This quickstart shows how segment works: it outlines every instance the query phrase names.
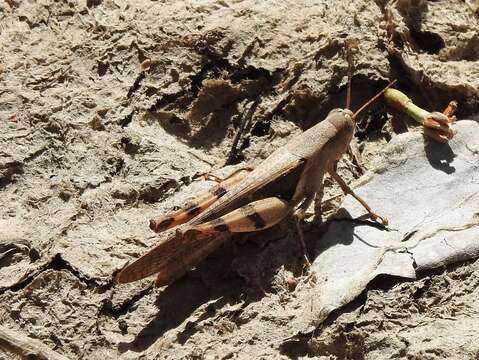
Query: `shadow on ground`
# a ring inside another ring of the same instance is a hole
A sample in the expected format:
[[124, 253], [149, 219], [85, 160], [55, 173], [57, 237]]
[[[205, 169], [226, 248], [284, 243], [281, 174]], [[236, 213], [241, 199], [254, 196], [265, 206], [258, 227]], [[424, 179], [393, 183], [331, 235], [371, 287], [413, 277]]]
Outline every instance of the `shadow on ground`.
[[[261, 300], [269, 293], [274, 292], [274, 280], [282, 266], [298, 277], [303, 274], [303, 258], [296, 232], [285, 230], [286, 224], [261, 232], [261, 239], [254, 239], [248, 240], [243, 236], [234, 238], [215, 252], [196, 269], [190, 271], [180, 279], [168, 286], [158, 297], [155, 304], [159, 311], [156, 317], [147, 324], [135, 337], [131, 342], [119, 343], [119, 351], [123, 353], [127, 351], [141, 352], [146, 350], [170, 330], [179, 326], [203, 305], [218, 299], [214, 306], [207, 306], [204, 313], [196, 321], [202, 321], [214, 316], [218, 308], [229, 303], [237, 303], [243, 301], [243, 307]], [[305, 232], [304, 236], [309, 259], [312, 263], [321, 252], [338, 243], [334, 241], [318, 246], [322, 234], [327, 230], [328, 224], [318, 226], [313, 223], [308, 223], [303, 226]], [[341, 237], [343, 246], [353, 242], [354, 227], [359, 226], [381, 226], [364, 218], [352, 219], [348, 212], [342, 209], [340, 222], [344, 222], [344, 229], [350, 236]], [[186, 328], [178, 334], [178, 341], [184, 343], [197, 332], [194, 324], [186, 324]], [[234, 262], [239, 262], [252, 270], [247, 277], [235, 269]], [[319, 248], [320, 252], [315, 252]]]

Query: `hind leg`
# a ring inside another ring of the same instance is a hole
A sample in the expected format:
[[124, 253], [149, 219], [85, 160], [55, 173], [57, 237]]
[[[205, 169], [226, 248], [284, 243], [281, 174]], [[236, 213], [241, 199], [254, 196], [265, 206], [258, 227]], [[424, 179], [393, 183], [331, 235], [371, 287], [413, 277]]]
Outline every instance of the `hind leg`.
[[[308, 269], [311, 265], [307, 253], [307, 248], [304, 239], [304, 235], [303, 230], [301, 226], [301, 222], [305, 219], [306, 215], [306, 211], [309, 207], [315, 198], [315, 193], [311, 194], [307, 194], [304, 199], [300, 205], [295, 211], [293, 215], [295, 221], [296, 227], [298, 234], [298, 238], [301, 249], [304, 259], [304, 266]], [[322, 189], [322, 185], [321, 183], [320, 189]]]
[[250, 203], [214, 220], [200, 224], [191, 226], [185, 229], [179, 230], [186, 236], [192, 236], [196, 239], [206, 237], [213, 234], [227, 232], [231, 233], [252, 232], [266, 229], [275, 225], [294, 211], [289, 203], [276, 197], [270, 197]]

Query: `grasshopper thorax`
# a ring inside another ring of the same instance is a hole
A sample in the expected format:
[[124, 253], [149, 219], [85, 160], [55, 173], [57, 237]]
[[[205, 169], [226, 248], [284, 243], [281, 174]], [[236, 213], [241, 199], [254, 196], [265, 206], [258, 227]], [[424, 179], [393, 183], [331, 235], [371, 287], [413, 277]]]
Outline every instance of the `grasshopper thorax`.
[[325, 148], [327, 145], [329, 155], [335, 158], [340, 155], [346, 150], [354, 132], [354, 122], [351, 110], [341, 109], [333, 109], [324, 120], [292, 139], [286, 146], [287, 150], [291, 153], [299, 157], [306, 159], [316, 158], [319, 153], [325, 154]]

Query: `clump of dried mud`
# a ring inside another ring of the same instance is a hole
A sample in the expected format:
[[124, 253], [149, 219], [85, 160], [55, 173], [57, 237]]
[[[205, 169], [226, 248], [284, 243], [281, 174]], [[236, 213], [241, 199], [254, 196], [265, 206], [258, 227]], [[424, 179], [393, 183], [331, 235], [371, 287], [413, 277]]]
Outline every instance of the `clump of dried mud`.
[[[258, 163], [296, 133], [317, 123], [333, 107], [344, 106], [348, 67], [344, 44], [358, 42], [354, 56], [353, 109], [393, 78], [399, 78], [398, 86], [427, 109], [441, 110], [451, 98], [461, 102], [459, 118], [478, 111], [479, 87], [479, 47], [477, 6], [471, 1], [362, 1], [290, 3], [243, 1], [171, 2], [143, 1], [9, 1], [0, 2], [0, 304], [0, 325], [36, 339], [69, 358], [295, 358], [313, 356], [336, 359], [443, 358], [479, 358], [477, 285], [479, 280], [477, 261], [425, 275], [419, 281], [399, 283], [380, 278], [355, 303], [336, 312], [314, 332], [286, 339], [283, 330], [291, 320], [287, 303], [301, 288], [295, 288], [296, 278], [302, 275], [300, 250], [293, 236], [285, 236], [285, 229], [238, 239], [224, 246], [199, 267], [169, 287], [154, 289], [148, 280], [121, 287], [113, 283], [111, 274], [155, 244], [156, 237], [148, 228], [148, 218], [177, 207], [212, 184], [197, 175], [218, 170], [229, 164]], [[389, 139], [413, 126], [410, 121], [378, 104], [363, 117], [357, 141], [366, 167]], [[358, 178], [358, 170], [346, 161], [339, 167], [346, 178]], [[273, 319], [261, 315], [264, 309], [277, 308], [279, 313]], [[339, 194], [337, 187], [329, 187], [325, 198]], [[326, 203], [323, 210], [335, 209], [338, 200]]]

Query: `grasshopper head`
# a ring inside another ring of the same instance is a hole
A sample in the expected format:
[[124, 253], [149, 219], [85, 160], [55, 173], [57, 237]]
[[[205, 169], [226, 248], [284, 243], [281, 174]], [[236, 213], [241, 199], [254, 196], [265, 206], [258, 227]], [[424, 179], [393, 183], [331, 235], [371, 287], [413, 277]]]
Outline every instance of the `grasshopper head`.
[[347, 109], [336, 108], [336, 109], [331, 110], [327, 117], [329, 122], [330, 122], [340, 131], [349, 131], [353, 132], [355, 127], [354, 115], [351, 110]]
[[337, 132], [333, 141], [333, 142], [337, 143], [336, 148], [338, 149], [336, 158], [340, 158], [341, 154], [345, 152], [352, 138], [354, 133], [355, 127], [354, 115], [352, 111], [348, 109], [342, 109], [339, 108], [331, 110], [327, 117], [327, 121], [329, 122], [336, 128]]

